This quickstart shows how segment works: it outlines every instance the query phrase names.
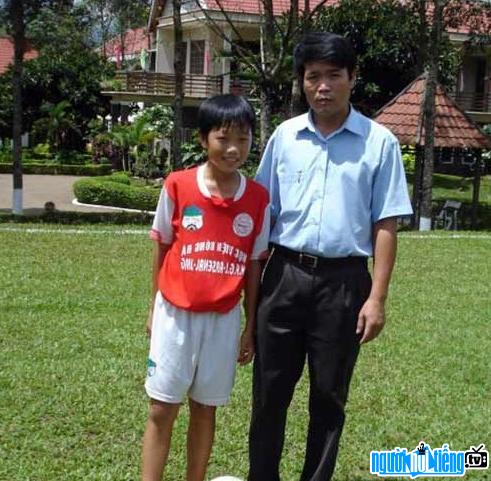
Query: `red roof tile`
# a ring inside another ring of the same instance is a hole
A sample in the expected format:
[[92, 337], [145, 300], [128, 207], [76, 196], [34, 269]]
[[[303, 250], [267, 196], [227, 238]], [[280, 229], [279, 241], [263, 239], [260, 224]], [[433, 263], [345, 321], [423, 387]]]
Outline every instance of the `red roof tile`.
[[[148, 49], [148, 45], [149, 45], [147, 32], [145, 27], [129, 30], [125, 34], [124, 39], [125, 55], [136, 55], [140, 53], [143, 48]], [[121, 51], [121, 41], [118, 35], [106, 43], [106, 57], [117, 57]]]
[[[263, 4], [261, 0], [218, 0], [205, 0], [206, 7], [210, 10], [220, 10], [219, 4], [228, 12], [246, 13], [255, 14], [262, 12]], [[280, 15], [285, 12], [290, 8], [291, 4], [290, 0], [273, 0], [274, 15]], [[312, 10], [323, 0], [311, 0], [310, 5], [310, 9]], [[323, 5], [334, 5], [338, 3], [338, 0], [327, 0]], [[303, 2], [299, 1], [300, 8], [302, 9]]]
[[[461, 15], [460, 24], [458, 20], [446, 29], [447, 32], [463, 34], [468, 34], [472, 31], [477, 31], [487, 33], [491, 28], [491, 15], [489, 10], [485, 10], [483, 14], [477, 15], [472, 15], [471, 6], [465, 4], [465, 9], [468, 14]], [[223, 8], [229, 12], [257, 14], [261, 12], [262, 4], [262, 0], [218, 0]], [[152, 4], [151, 17], [149, 24], [152, 28], [159, 11], [162, 12], [165, 5], [168, 0], [154, 0]], [[289, 9], [291, 2], [288, 0], [273, 0], [273, 6], [275, 15], [279, 15]], [[221, 10], [216, 0], [199, 0], [202, 5], [211, 10]], [[326, 0], [324, 6], [336, 6], [340, 0]], [[310, 5], [311, 11], [323, 0], [311, 0]], [[428, 6], [428, 16], [431, 17], [433, 8], [431, 2]], [[301, 10], [304, 3], [300, 0], [299, 3]], [[408, 0], [400, 0], [402, 4]]]
[[[0, 75], [4, 73], [7, 70], [8, 66], [12, 64], [14, 59], [14, 47], [13, 42], [11, 37], [0, 37]], [[33, 59], [39, 56], [37, 51], [27, 42], [24, 51], [24, 61]]]
[[[398, 138], [402, 145], [424, 145], [424, 130], [422, 126], [424, 93], [426, 82], [426, 77], [422, 75], [416, 79], [397, 96], [375, 114], [374, 120], [390, 129]], [[491, 141], [445, 92], [441, 85], [438, 85], [436, 94], [435, 147], [478, 148], [491, 148]]]

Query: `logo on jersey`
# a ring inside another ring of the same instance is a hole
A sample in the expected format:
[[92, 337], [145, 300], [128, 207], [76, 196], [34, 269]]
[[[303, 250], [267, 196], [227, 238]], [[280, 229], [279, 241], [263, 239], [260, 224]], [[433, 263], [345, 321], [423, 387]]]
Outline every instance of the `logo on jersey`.
[[192, 231], [199, 230], [203, 225], [203, 213], [198, 207], [191, 205], [192, 206], [185, 207], [183, 212], [182, 225], [185, 229]]
[[233, 230], [236, 235], [240, 237], [245, 237], [251, 234], [254, 226], [253, 219], [249, 214], [245, 213], [241, 213], [236, 216], [233, 222]]
[[150, 377], [154, 375], [156, 370], [156, 363], [150, 358], [148, 358], [147, 361], [147, 376]]

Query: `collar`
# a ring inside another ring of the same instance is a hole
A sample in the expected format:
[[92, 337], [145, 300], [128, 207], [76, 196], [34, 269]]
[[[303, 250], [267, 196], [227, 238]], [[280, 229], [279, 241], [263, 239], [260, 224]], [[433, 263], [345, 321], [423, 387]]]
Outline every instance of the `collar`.
[[[207, 198], [215, 198], [215, 196], [212, 196], [206, 184], [204, 177], [204, 163], [197, 168], [197, 181], [198, 187], [201, 193]], [[233, 198], [233, 202], [240, 200], [244, 193], [246, 188], [246, 180], [243, 174], [239, 170], [240, 179], [240, 183], [238, 188]]]
[[350, 104], [350, 111], [347, 117], [341, 126], [337, 129], [326, 136], [327, 137], [322, 136], [316, 127], [313, 120], [313, 112], [311, 109], [305, 114], [299, 118], [298, 132], [302, 131], [306, 129], [326, 139], [346, 129], [347, 130], [355, 134], [362, 136], [364, 135], [364, 130], [362, 124], [361, 114]]

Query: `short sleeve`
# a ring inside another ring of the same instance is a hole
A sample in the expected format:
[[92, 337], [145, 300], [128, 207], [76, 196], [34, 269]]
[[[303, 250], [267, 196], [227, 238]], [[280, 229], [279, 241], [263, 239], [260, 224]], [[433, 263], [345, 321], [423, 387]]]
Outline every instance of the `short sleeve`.
[[172, 226], [172, 219], [174, 211], [174, 203], [168, 194], [165, 184], [161, 192], [150, 234], [151, 239], [164, 244], [171, 244], [173, 239], [174, 234]]
[[398, 141], [394, 138], [388, 138], [385, 145], [380, 165], [374, 176], [372, 200], [371, 210], [372, 216], [372, 222], [376, 222], [385, 218], [411, 215], [413, 213], [408, 192], [406, 179]]
[[270, 228], [270, 215], [271, 209], [269, 203], [265, 208], [261, 230], [256, 238], [251, 256], [251, 260], [260, 260], [266, 258], [268, 255], [268, 247]]
[[272, 223], [277, 218], [280, 211], [280, 204], [278, 180], [276, 169], [275, 150], [275, 142], [278, 135], [278, 128], [270, 138], [268, 142], [256, 174], [255, 180], [263, 186], [269, 193], [271, 203], [270, 210], [270, 218], [272, 218]]

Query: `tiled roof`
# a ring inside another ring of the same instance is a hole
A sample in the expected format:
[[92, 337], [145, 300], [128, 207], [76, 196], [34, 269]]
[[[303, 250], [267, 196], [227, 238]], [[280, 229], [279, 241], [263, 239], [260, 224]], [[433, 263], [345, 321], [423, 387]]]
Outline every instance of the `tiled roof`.
[[[9, 65], [13, 63], [14, 57], [14, 47], [13, 42], [11, 37], [0, 37], [0, 75], [4, 73], [7, 69]], [[24, 61], [33, 59], [38, 56], [38, 52], [27, 42], [24, 51]]]
[[[231, 12], [257, 14], [262, 12], [263, 4], [261, 0], [219, 0], [219, 3], [215, 0], [203, 0], [209, 10], [220, 10], [219, 5], [220, 4], [225, 11]], [[274, 15], [280, 15], [288, 10], [291, 4], [290, 0], [273, 0]], [[310, 9], [312, 10], [323, 0], [311, 0], [310, 5]], [[327, 0], [323, 5], [334, 5], [339, 2], [336, 0]], [[301, 10], [304, 3], [299, 0], [299, 6]]]
[[[397, 96], [375, 114], [374, 120], [390, 129], [403, 145], [424, 145], [423, 112], [423, 102], [426, 83], [426, 76], [422, 75], [416, 79]], [[435, 147], [474, 148], [491, 148], [491, 141], [445, 92], [439, 84], [436, 92]]]
[[[148, 49], [148, 35], [145, 27], [129, 30], [125, 34], [124, 38], [125, 56], [139, 54], [143, 48]], [[121, 47], [121, 42], [119, 36], [109, 40], [106, 44], [106, 57], [116, 57], [120, 55]]]

